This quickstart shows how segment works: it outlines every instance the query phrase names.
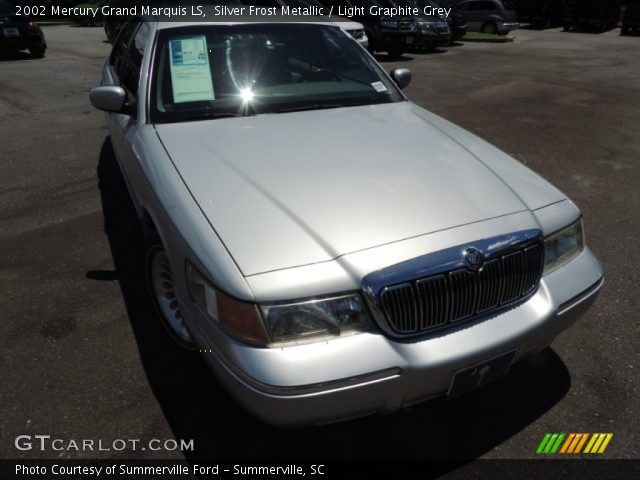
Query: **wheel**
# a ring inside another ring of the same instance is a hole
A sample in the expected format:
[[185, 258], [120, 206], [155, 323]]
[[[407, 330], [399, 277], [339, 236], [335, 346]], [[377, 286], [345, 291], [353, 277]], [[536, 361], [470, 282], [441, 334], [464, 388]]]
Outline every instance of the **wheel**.
[[497, 26], [493, 23], [485, 23], [482, 27], [481, 32], [487, 34], [497, 34], [498, 32]]
[[31, 47], [30, 46], [29, 51], [34, 58], [41, 58], [45, 56], [46, 48], [47, 47], [39, 46], [37, 47]]
[[393, 58], [398, 58], [402, 56], [406, 50], [399, 48], [395, 47], [397, 48], [393, 48], [387, 49], [387, 51], [388, 55]]
[[194, 342], [183, 321], [177, 296], [174, 287], [174, 278], [168, 256], [163, 246], [158, 243], [152, 243], [148, 249], [146, 259], [146, 278], [153, 305], [161, 322], [174, 341], [183, 348], [191, 350], [195, 348]]
[[569, 23], [564, 23], [563, 26], [563, 31], [568, 32], [571, 30], [572, 25]]

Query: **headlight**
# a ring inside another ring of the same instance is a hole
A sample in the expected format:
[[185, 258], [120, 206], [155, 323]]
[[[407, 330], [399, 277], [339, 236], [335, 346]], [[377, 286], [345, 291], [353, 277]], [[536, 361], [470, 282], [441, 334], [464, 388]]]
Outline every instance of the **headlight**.
[[255, 305], [239, 301], [215, 289], [191, 263], [187, 262], [186, 267], [187, 286], [192, 300], [210, 320], [216, 323], [231, 336], [248, 343], [260, 345], [265, 345], [269, 342], [263, 327], [259, 313]]
[[425, 32], [429, 31], [433, 29], [433, 27], [435, 26], [428, 22], [417, 22], [417, 26], [419, 30]]
[[388, 19], [382, 19], [381, 21], [381, 25], [383, 28], [396, 29], [398, 28], [398, 24], [397, 21], [392, 20]]
[[545, 239], [545, 261], [544, 274], [550, 273], [568, 262], [579, 254], [584, 248], [584, 239], [582, 221], [581, 219], [557, 233], [551, 235]]
[[289, 342], [302, 342], [327, 338], [333, 338], [353, 333], [366, 331], [370, 329], [371, 323], [362, 299], [358, 293], [334, 298], [315, 300], [298, 303], [261, 306], [265, 326], [273, 343]]

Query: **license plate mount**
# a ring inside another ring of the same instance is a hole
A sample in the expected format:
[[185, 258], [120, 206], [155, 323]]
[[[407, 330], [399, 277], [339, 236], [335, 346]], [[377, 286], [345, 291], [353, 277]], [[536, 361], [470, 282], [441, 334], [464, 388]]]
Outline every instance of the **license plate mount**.
[[8, 28], [2, 28], [4, 38], [11, 38], [20, 37], [20, 33], [18, 29], [19, 28], [10, 27]]
[[453, 375], [447, 395], [450, 397], [457, 397], [488, 383], [507, 374], [513, 362], [517, 350], [513, 350], [493, 358], [476, 364], [457, 371]]

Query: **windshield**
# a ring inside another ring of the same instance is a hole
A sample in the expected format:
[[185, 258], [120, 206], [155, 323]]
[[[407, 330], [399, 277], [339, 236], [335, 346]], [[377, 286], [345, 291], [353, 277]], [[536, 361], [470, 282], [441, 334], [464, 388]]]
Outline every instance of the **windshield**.
[[155, 123], [176, 122], [218, 117], [290, 112], [291, 111], [375, 104], [403, 101], [404, 97], [376, 63], [360, 46], [337, 27], [317, 24], [255, 24], [192, 26], [162, 30], [158, 39], [151, 95], [151, 121]]

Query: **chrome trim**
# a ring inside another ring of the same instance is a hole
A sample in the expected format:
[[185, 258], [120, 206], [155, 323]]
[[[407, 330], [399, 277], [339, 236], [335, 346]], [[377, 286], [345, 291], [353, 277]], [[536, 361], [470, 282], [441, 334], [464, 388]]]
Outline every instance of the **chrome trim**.
[[242, 370], [232, 362], [221, 352], [211, 347], [207, 355], [213, 355], [226, 372], [246, 387], [259, 394], [280, 397], [297, 397], [330, 394], [343, 390], [361, 387], [395, 379], [401, 377], [402, 369], [398, 367], [392, 367], [355, 376], [318, 383], [292, 386], [282, 386], [266, 384], [254, 378]]
[[558, 308], [557, 316], [559, 316], [564, 314], [578, 305], [589, 298], [600, 290], [604, 283], [604, 277], [601, 277], [598, 281], [577, 295], [573, 297], [569, 300], [561, 304]]
[[[454, 304], [449, 301], [451, 293], [447, 285], [438, 285], [442, 281], [462, 285], [469, 281], [472, 270], [467, 259], [467, 251], [477, 251], [484, 257], [484, 264], [476, 271], [481, 272], [490, 269], [498, 268], [498, 276], [503, 263], [522, 259], [513, 255], [519, 251], [526, 253], [532, 247], [536, 246], [542, 249], [540, 275], [544, 265], [544, 249], [543, 236], [540, 229], [531, 229], [479, 240], [438, 251], [387, 267], [367, 275], [363, 279], [361, 285], [363, 295], [375, 321], [385, 334], [397, 338], [406, 338], [430, 333], [437, 329], [459, 324], [460, 322], [502, 309], [525, 300], [535, 293], [539, 284], [539, 277], [535, 287], [514, 298], [513, 292], [500, 291], [497, 302], [489, 302], [489, 299], [471, 297], [463, 302]], [[405, 305], [413, 305], [412, 309], [398, 313], [406, 317], [404, 324], [401, 320], [393, 327], [384, 311], [384, 295], [406, 298], [413, 295]], [[429, 309], [450, 308], [445, 311], [421, 312], [422, 302], [415, 301], [416, 290], [433, 289], [429, 293], [443, 301], [430, 305]], [[417, 331], [408, 324], [410, 316], [417, 316], [419, 327]], [[522, 285], [520, 278], [517, 285], [502, 285], [512, 289]]]

